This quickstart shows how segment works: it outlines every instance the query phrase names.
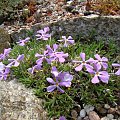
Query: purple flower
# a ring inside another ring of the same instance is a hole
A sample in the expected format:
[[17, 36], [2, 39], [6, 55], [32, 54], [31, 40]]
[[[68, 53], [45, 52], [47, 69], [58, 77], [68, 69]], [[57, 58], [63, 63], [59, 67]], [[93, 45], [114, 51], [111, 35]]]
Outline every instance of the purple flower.
[[1, 62], [0, 63], [0, 71], [3, 71], [5, 69], [5, 65]]
[[108, 68], [108, 63], [107, 65], [108, 59], [106, 57], [102, 57], [101, 59], [100, 55], [96, 54], [97, 55], [94, 55], [97, 60], [96, 63], [100, 70], [102, 66], [105, 70], [106, 69]]
[[93, 67], [92, 66], [88, 64], [91, 60], [93, 58], [88, 59], [90, 60], [85, 60], [85, 53], [80, 53], [80, 58], [81, 56], [82, 61], [77, 61], [73, 60], [74, 63], [80, 63], [80, 65], [75, 68], [75, 71], [81, 71], [83, 69], [84, 65], [86, 69], [91, 68], [92, 70]]
[[111, 66], [116, 67], [118, 68], [117, 72], [115, 72], [116, 75], [120, 75], [120, 64], [116, 63], [111, 64], [113, 65]]
[[51, 34], [47, 33], [50, 31], [49, 27], [46, 27], [42, 30], [37, 31], [38, 34], [36, 36], [38, 41], [40, 39], [47, 40], [49, 40], [47, 39], [51, 37]]
[[48, 44], [46, 47], [48, 51], [48, 55], [49, 55], [51, 61], [55, 61], [56, 60], [62, 63], [65, 62], [65, 58], [68, 57], [68, 53], [64, 53], [63, 51], [61, 52], [57, 52], [58, 46], [57, 44], [53, 44], [53, 50]]
[[70, 35], [67, 39], [66, 36], [62, 36], [62, 39], [57, 41], [64, 42], [64, 47], [68, 47], [69, 44], [74, 44], [74, 41], [72, 37]]
[[89, 73], [94, 75], [94, 76], [91, 81], [93, 81], [91, 82], [95, 84], [100, 82], [101, 81], [104, 83], [108, 83], [109, 77], [109, 75], [107, 71], [100, 71], [100, 68], [98, 64], [94, 64], [94, 69], [88, 68], [87, 70]]
[[1, 71], [0, 72], [0, 80], [4, 80], [2, 79], [6, 80], [9, 73], [10, 72], [10, 68], [5, 68], [5, 70]]
[[11, 52], [11, 48], [7, 48], [9, 49], [4, 49], [4, 53], [0, 54], [0, 60], [4, 60], [7, 56], [8, 58], [9, 53]]
[[65, 120], [67, 119], [63, 116], [62, 116], [58, 119], [61, 120]]
[[20, 55], [16, 58], [18, 59], [9, 59], [7, 60], [11, 62], [5, 67], [10, 67], [14, 66], [15, 67], [19, 66], [21, 60], [22, 61], [24, 58], [24, 54]]
[[48, 92], [52, 92], [53, 91], [57, 88], [57, 90], [61, 92], [61, 93], [65, 93], [63, 92], [65, 91], [60, 88], [61, 86], [70, 87], [71, 86], [71, 82], [73, 78], [74, 77], [67, 72], [58, 72], [56, 68], [57, 67], [52, 67], [52, 69], [51, 73], [54, 75], [55, 81], [51, 78], [47, 78], [47, 81], [51, 84], [53, 85], [48, 86], [47, 89]]
[[45, 59], [48, 63], [49, 65], [51, 62], [48, 58], [48, 51], [44, 51], [44, 54], [43, 55], [36, 53], [35, 56], [36, 57], [40, 58], [35, 62], [38, 64], [42, 64], [42, 63]]
[[32, 74], [34, 74], [34, 72], [42, 69], [41, 65], [42, 67], [42, 64], [38, 64], [32, 67], [33, 68], [28, 68], [28, 72]]
[[25, 38], [27, 39], [21, 40], [18, 42], [17, 42], [20, 46], [24, 46], [28, 41], [29, 43], [30, 37]]

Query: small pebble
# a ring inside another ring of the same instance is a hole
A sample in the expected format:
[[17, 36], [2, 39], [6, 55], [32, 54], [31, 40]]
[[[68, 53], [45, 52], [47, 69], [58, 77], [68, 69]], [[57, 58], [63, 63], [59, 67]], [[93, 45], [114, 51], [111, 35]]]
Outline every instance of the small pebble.
[[110, 109], [110, 106], [107, 104], [105, 104], [104, 107], [106, 109]]
[[80, 117], [85, 117], [86, 116], [86, 112], [85, 109], [82, 109], [80, 112]]
[[88, 116], [87, 116], [82, 120], [90, 120]]
[[100, 119], [102, 120], [111, 120], [107, 117], [103, 117], [103, 118]]
[[79, 116], [77, 119], [78, 120], [82, 120], [82, 117]]
[[89, 119], [92, 120], [100, 120], [100, 118], [96, 112], [94, 111], [90, 112], [89, 113]]
[[107, 117], [111, 120], [115, 117], [111, 114], [107, 114]]
[[115, 113], [116, 109], [114, 108], [110, 108], [108, 111], [108, 113], [113, 114]]
[[71, 113], [72, 118], [75, 119], [76, 119], [78, 115], [76, 111], [77, 110], [72, 110]]
[[103, 114], [101, 115], [106, 115], [107, 111], [106, 109], [102, 108], [99, 110], [99, 113]]
[[90, 105], [86, 105], [84, 108], [88, 115], [89, 113], [90, 112], [94, 110], [94, 106]]

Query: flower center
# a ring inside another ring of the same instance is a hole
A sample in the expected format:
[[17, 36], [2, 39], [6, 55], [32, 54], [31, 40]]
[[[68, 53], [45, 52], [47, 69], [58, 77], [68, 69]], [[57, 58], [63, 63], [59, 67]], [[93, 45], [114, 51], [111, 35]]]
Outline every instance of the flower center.
[[58, 84], [60, 83], [56, 82], [56, 86], [60, 85]]
[[99, 74], [99, 72], [96, 72], [97, 77]]
[[83, 61], [81, 62], [84, 64], [87, 62]]

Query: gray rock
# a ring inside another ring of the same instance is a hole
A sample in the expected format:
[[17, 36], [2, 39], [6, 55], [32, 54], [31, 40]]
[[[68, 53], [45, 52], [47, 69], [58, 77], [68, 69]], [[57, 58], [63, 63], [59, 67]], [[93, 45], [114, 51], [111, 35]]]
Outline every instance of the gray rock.
[[82, 117], [82, 118], [86, 116], [86, 112], [85, 109], [82, 109], [80, 112], [80, 117]]
[[114, 118], [114, 115], [110, 114], [107, 114], [107, 117], [111, 120]]
[[6, 31], [2, 28], [0, 28], [0, 53], [2, 53], [4, 49], [5, 48], [9, 48], [10, 46], [11, 39], [9, 34], [6, 32], [8, 31]]
[[84, 108], [88, 115], [89, 113], [90, 112], [94, 110], [94, 106], [90, 105], [86, 105]]
[[105, 104], [104, 107], [105, 109], [109, 109], [111, 107], [107, 104]]
[[[54, 32], [53, 36], [56, 37], [56, 36], [60, 37], [59, 30], [58, 28], [61, 27], [62, 31], [62, 35], [66, 35], [77, 36], [81, 34], [83, 37], [90, 34], [91, 33], [95, 34], [93, 35], [94, 39], [98, 40], [101, 39], [108, 40], [110, 39], [117, 42], [119, 46], [120, 44], [120, 16], [99, 16], [91, 15], [89, 16], [73, 18], [70, 18], [66, 20], [65, 17], [62, 18], [58, 20], [56, 19], [53, 21], [48, 22], [48, 21], [41, 23], [37, 23], [31, 27], [31, 30], [33, 30], [35, 34], [39, 29], [40, 29], [46, 26], [49, 26], [52, 32], [53, 30]], [[27, 32], [23, 31], [26, 33], [24, 34], [19, 32], [15, 34], [12, 34], [12, 36], [13, 40], [18, 41], [18, 36], [20, 37], [24, 37]]]
[[42, 99], [38, 99], [33, 93], [32, 90], [25, 88], [24, 85], [21, 84], [14, 80], [10, 81], [0, 81], [0, 94], [2, 98], [1, 99], [2, 102], [0, 102], [0, 120], [48, 120], [47, 115], [47, 113], [43, 108], [42, 104], [43, 100]]

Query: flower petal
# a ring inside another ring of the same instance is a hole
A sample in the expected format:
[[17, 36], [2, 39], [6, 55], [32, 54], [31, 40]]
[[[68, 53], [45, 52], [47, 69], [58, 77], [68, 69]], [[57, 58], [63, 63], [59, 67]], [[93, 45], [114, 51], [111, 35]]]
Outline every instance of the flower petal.
[[24, 59], [24, 54], [20, 55], [17, 57], [18, 62], [19, 61], [20, 61]]
[[81, 71], [83, 67], [83, 64], [80, 65], [75, 68], [75, 71]]
[[110, 76], [100, 75], [99, 76], [100, 80], [105, 83], [108, 83], [109, 77]]
[[55, 84], [54, 80], [51, 78], [46, 78], [47, 81], [52, 84]]
[[94, 55], [97, 60], [101, 60], [101, 59], [100, 55], [96, 54]]
[[85, 60], [85, 53], [80, 53], [80, 57], [81, 57], [84, 62]]
[[61, 93], [64, 93], [64, 89], [63, 91], [58, 85], [57, 88]]
[[99, 83], [98, 75], [97, 77], [96, 75], [93, 77], [91, 82], [95, 84], [98, 83]]
[[115, 73], [116, 75], [120, 75], [120, 69], [117, 69], [119, 70]]
[[57, 85], [52, 85], [47, 87], [47, 92], [51, 92], [55, 90], [56, 86]]

